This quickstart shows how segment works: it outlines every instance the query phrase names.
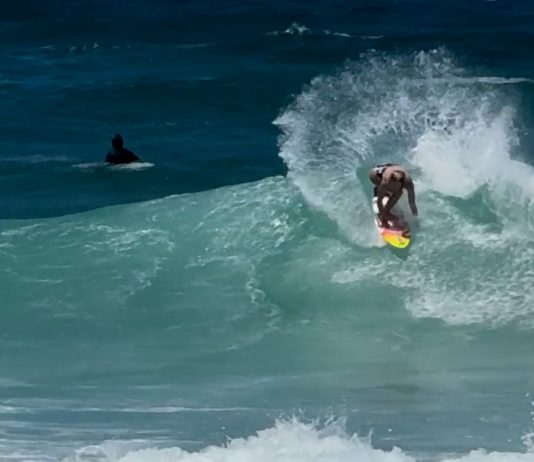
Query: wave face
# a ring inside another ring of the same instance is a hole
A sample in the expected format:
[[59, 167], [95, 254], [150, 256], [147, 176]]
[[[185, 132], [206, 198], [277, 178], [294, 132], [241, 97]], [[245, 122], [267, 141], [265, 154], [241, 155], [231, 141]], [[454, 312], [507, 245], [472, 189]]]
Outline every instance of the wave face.
[[398, 266], [389, 259], [381, 262], [371, 253], [366, 261], [337, 272], [334, 279], [341, 284], [371, 280], [386, 280], [413, 295], [402, 300], [415, 317], [437, 317], [451, 324], [488, 322], [496, 326], [514, 321], [531, 326], [533, 317], [533, 291], [524, 290], [533, 274], [530, 268], [531, 250], [533, 185], [531, 167], [512, 159], [518, 144], [514, 120], [514, 100], [505, 87], [509, 81], [470, 77], [444, 49], [398, 56], [371, 53], [332, 76], [317, 78], [276, 121], [283, 131], [280, 154], [289, 167], [289, 176], [301, 191], [307, 202], [326, 215], [336, 224], [345, 237], [360, 246], [367, 247], [377, 244], [369, 203], [370, 189], [366, 183], [366, 169], [375, 164], [391, 161], [406, 165], [415, 178], [418, 199], [424, 218], [417, 233], [417, 242], [408, 264], [401, 262]]
[[[10, 460], [180, 460], [225, 460], [261, 452], [265, 460], [309, 459], [328, 460], [370, 453], [369, 460], [425, 460], [485, 448], [495, 460], [529, 460], [522, 438], [532, 430], [529, 378], [532, 364], [531, 346], [533, 337], [531, 306], [522, 298], [498, 292], [500, 272], [520, 274], [524, 257], [512, 250], [518, 236], [501, 225], [473, 224], [484, 236], [493, 234], [495, 245], [480, 245], [473, 235], [450, 236], [441, 247], [434, 243], [431, 230], [439, 229], [429, 205], [432, 195], [443, 203], [460, 229], [470, 199], [460, 200], [433, 192], [421, 193], [421, 217], [426, 217], [406, 262], [370, 241], [361, 246], [348, 239], [327, 215], [308, 206], [299, 190], [283, 177], [276, 177], [258, 182], [47, 220], [3, 223], [1, 254], [5, 266], [0, 278], [3, 321], [0, 328], [3, 450]], [[330, 454], [321, 452], [326, 443], [310, 428], [300, 441], [301, 426], [272, 427], [273, 418], [296, 415], [305, 419], [332, 416], [345, 418], [347, 435], [373, 433], [373, 446], [362, 446], [350, 437], [334, 439]], [[466, 279], [475, 271], [484, 273], [496, 287], [478, 278], [471, 285]], [[127, 440], [120, 449], [102, 441]], [[245, 439], [224, 446], [227, 437]], [[262, 428], [268, 429], [258, 437], [250, 436]], [[478, 452], [464, 460], [477, 460]]]

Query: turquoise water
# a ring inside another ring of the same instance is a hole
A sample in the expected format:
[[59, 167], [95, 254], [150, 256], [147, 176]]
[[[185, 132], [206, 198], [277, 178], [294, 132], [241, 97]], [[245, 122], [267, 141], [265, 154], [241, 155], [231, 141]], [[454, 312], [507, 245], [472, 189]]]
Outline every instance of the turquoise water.
[[[73, 460], [115, 460], [130, 450], [142, 447], [180, 447], [194, 452], [209, 444], [224, 444], [227, 436], [251, 438], [206, 460], [249, 460], [256, 451], [265, 452], [262, 460], [348, 460], [370, 450], [378, 460], [389, 460], [375, 451], [398, 446], [420, 460], [452, 452], [461, 454], [477, 448], [521, 453], [532, 426], [532, 298], [521, 288], [527, 283], [531, 250], [524, 246], [525, 237], [502, 229], [492, 232], [466, 215], [466, 206], [440, 196], [443, 205], [469, 233], [432, 238], [440, 232], [442, 211], [431, 213], [436, 192], [420, 193], [420, 210], [426, 218], [407, 259], [400, 259], [374, 242], [359, 246], [333, 227], [321, 212], [311, 210], [288, 179], [277, 177], [255, 183], [34, 222], [11, 223], [2, 230], [2, 258], [9, 265], [0, 282], [5, 296], [1, 359], [4, 445], [24, 459], [35, 453], [48, 460], [78, 450]], [[133, 454], [133, 460], [193, 460], [153, 450]], [[335, 446], [325, 441], [324, 431], [302, 425], [315, 418], [336, 420], [326, 426]], [[371, 431], [373, 450], [365, 443], [347, 439], [339, 429], [365, 437]], [[532, 455], [501, 456], [494, 460], [531, 460]], [[295, 457], [269, 456], [270, 452], [296, 451]], [[251, 435], [261, 428], [272, 428], [256, 440]], [[361, 224], [361, 234], [371, 227], [370, 221]], [[482, 230], [489, 243], [476, 240]], [[273, 419], [283, 419], [273, 428]]]
[[[5, 99], [2, 115], [0, 258], [0, 459], [8, 461], [145, 462], [417, 462], [534, 462], [534, 397], [533, 184], [529, 128], [533, 74], [526, 63], [531, 49], [517, 39], [528, 35], [529, 6], [520, 2], [512, 9], [498, 2], [456, 5], [464, 16], [435, 5], [416, 19], [413, 7], [393, 2], [301, 6], [300, 2], [215, 5], [135, 1], [127, 9], [120, 1], [106, 9], [143, 27], [122, 38], [113, 27], [118, 17], [102, 18], [98, 3], [84, 5], [71, 20], [58, 2], [23, 10], [14, 5], [0, 29], [4, 38], [0, 90]], [[367, 168], [384, 160], [404, 164], [414, 176], [420, 219], [411, 218], [403, 198], [400, 205], [414, 230], [409, 251], [397, 253], [380, 242], [373, 224]], [[108, 169], [100, 164], [111, 134], [126, 127], [126, 143], [146, 161], [140, 166]], [[481, 25], [465, 35], [466, 11], [480, 19]], [[94, 19], [94, 31], [82, 27], [87, 14]]]

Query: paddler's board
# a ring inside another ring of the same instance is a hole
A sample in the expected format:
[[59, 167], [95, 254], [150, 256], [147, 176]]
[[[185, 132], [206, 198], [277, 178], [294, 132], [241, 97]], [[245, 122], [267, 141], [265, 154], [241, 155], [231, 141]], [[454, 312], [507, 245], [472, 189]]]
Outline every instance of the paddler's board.
[[[382, 238], [386, 243], [396, 248], [403, 249], [407, 247], [410, 243], [410, 232], [407, 224], [403, 223], [403, 226], [395, 226], [389, 221], [389, 227], [382, 227], [379, 218], [379, 212], [377, 198], [375, 195], [372, 205], [375, 218], [375, 223]], [[387, 203], [388, 197], [384, 197], [383, 202], [384, 206]]]

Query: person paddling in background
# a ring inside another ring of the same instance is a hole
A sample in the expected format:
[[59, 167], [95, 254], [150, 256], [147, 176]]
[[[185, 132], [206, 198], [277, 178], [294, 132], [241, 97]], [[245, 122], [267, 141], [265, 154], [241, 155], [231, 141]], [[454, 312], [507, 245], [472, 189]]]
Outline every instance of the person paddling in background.
[[107, 154], [106, 158], [106, 162], [112, 164], [124, 164], [139, 161], [139, 157], [137, 156], [131, 151], [125, 148], [124, 147], [124, 141], [122, 135], [116, 134], [112, 139], [112, 150]]
[[[415, 200], [415, 193], [413, 180], [403, 168], [394, 164], [388, 163], [375, 166], [369, 172], [369, 179], [375, 185], [374, 190], [374, 196], [377, 197], [377, 203], [382, 227], [390, 227], [387, 222], [391, 222], [393, 226], [400, 225], [401, 220], [390, 212], [401, 196], [404, 189], [406, 189], [410, 208], [414, 216], [418, 216], [418, 212]], [[388, 199], [385, 205], [382, 202], [386, 196]]]

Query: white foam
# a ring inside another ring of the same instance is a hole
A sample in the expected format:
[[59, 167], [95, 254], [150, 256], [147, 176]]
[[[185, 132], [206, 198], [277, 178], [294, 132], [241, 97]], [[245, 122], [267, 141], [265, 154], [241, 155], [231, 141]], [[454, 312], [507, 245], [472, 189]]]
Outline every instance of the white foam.
[[131, 162], [133, 163], [115, 165], [108, 167], [112, 170], [134, 171], [145, 170], [154, 166], [154, 164], [149, 162]]
[[299, 35], [297, 36], [307, 35], [311, 34], [311, 29], [305, 26], [298, 23], [294, 22], [287, 28], [281, 31], [276, 31], [270, 32], [266, 35], [280, 36], [285, 35]]
[[85, 170], [91, 170], [108, 167], [108, 164], [105, 162], [87, 162], [85, 163], [81, 163], [73, 165], [74, 168]]
[[[333, 424], [321, 429], [315, 426], [295, 421], [277, 422], [274, 427], [261, 431], [250, 437], [233, 439], [223, 446], [209, 446], [196, 452], [188, 452], [178, 447], [138, 449], [143, 445], [143, 441], [127, 442], [107, 442], [102, 445], [83, 448], [63, 461], [68, 462], [96, 461], [101, 462], [261, 462], [412, 462], [429, 458], [418, 458], [407, 454], [397, 447], [390, 450], [383, 450], [374, 447], [370, 439], [346, 434], [339, 425]], [[534, 457], [533, 453], [490, 452], [478, 450], [465, 455], [452, 457], [433, 455], [431, 459], [444, 462], [532, 462]]]
[[[487, 183], [509, 202], [518, 198], [534, 199], [534, 181], [529, 167], [510, 159], [511, 151], [518, 145], [513, 120], [515, 115], [513, 108], [498, 91], [499, 85], [525, 82], [524, 78], [470, 77], [444, 49], [410, 55], [392, 56], [381, 54], [367, 54], [335, 75], [317, 77], [275, 122], [283, 131], [280, 144], [280, 155], [289, 167], [290, 175], [309, 203], [325, 212], [347, 233], [363, 234], [362, 225], [370, 218], [360, 211], [369, 208], [367, 196], [370, 189], [366, 175], [356, 178], [354, 173], [360, 166], [366, 168], [378, 162], [393, 161], [414, 168], [418, 192], [431, 191], [464, 198]], [[472, 83], [489, 83], [489, 87], [479, 88]], [[526, 196], [516, 189], [528, 190]]]
[[327, 29], [319, 31], [315, 31], [311, 29], [304, 25], [294, 22], [287, 28], [283, 30], [279, 31], [275, 31], [267, 33], [267, 35], [278, 36], [292, 36], [290, 35], [299, 36], [311, 35], [330, 36], [344, 38], [351, 38], [350, 34], [342, 32], [331, 31]]
[[154, 164], [149, 162], [135, 162], [124, 164], [111, 165], [105, 162], [90, 162], [88, 163], [82, 163], [73, 165], [74, 168], [87, 171], [92, 171], [96, 170], [105, 169], [120, 171], [136, 171], [145, 170], [150, 168], [154, 166]]
[[[483, 114], [448, 133], [441, 130], [430, 130], [426, 132], [418, 139], [417, 144], [413, 150], [412, 162], [422, 170], [424, 180], [430, 188], [443, 194], [464, 197], [472, 193], [481, 186], [488, 183], [517, 182], [516, 172], [518, 164], [510, 159], [510, 152], [516, 141], [512, 127], [513, 111], [510, 107], [506, 107], [495, 116], [489, 119]], [[484, 108], [479, 108], [479, 112], [484, 112]]]

